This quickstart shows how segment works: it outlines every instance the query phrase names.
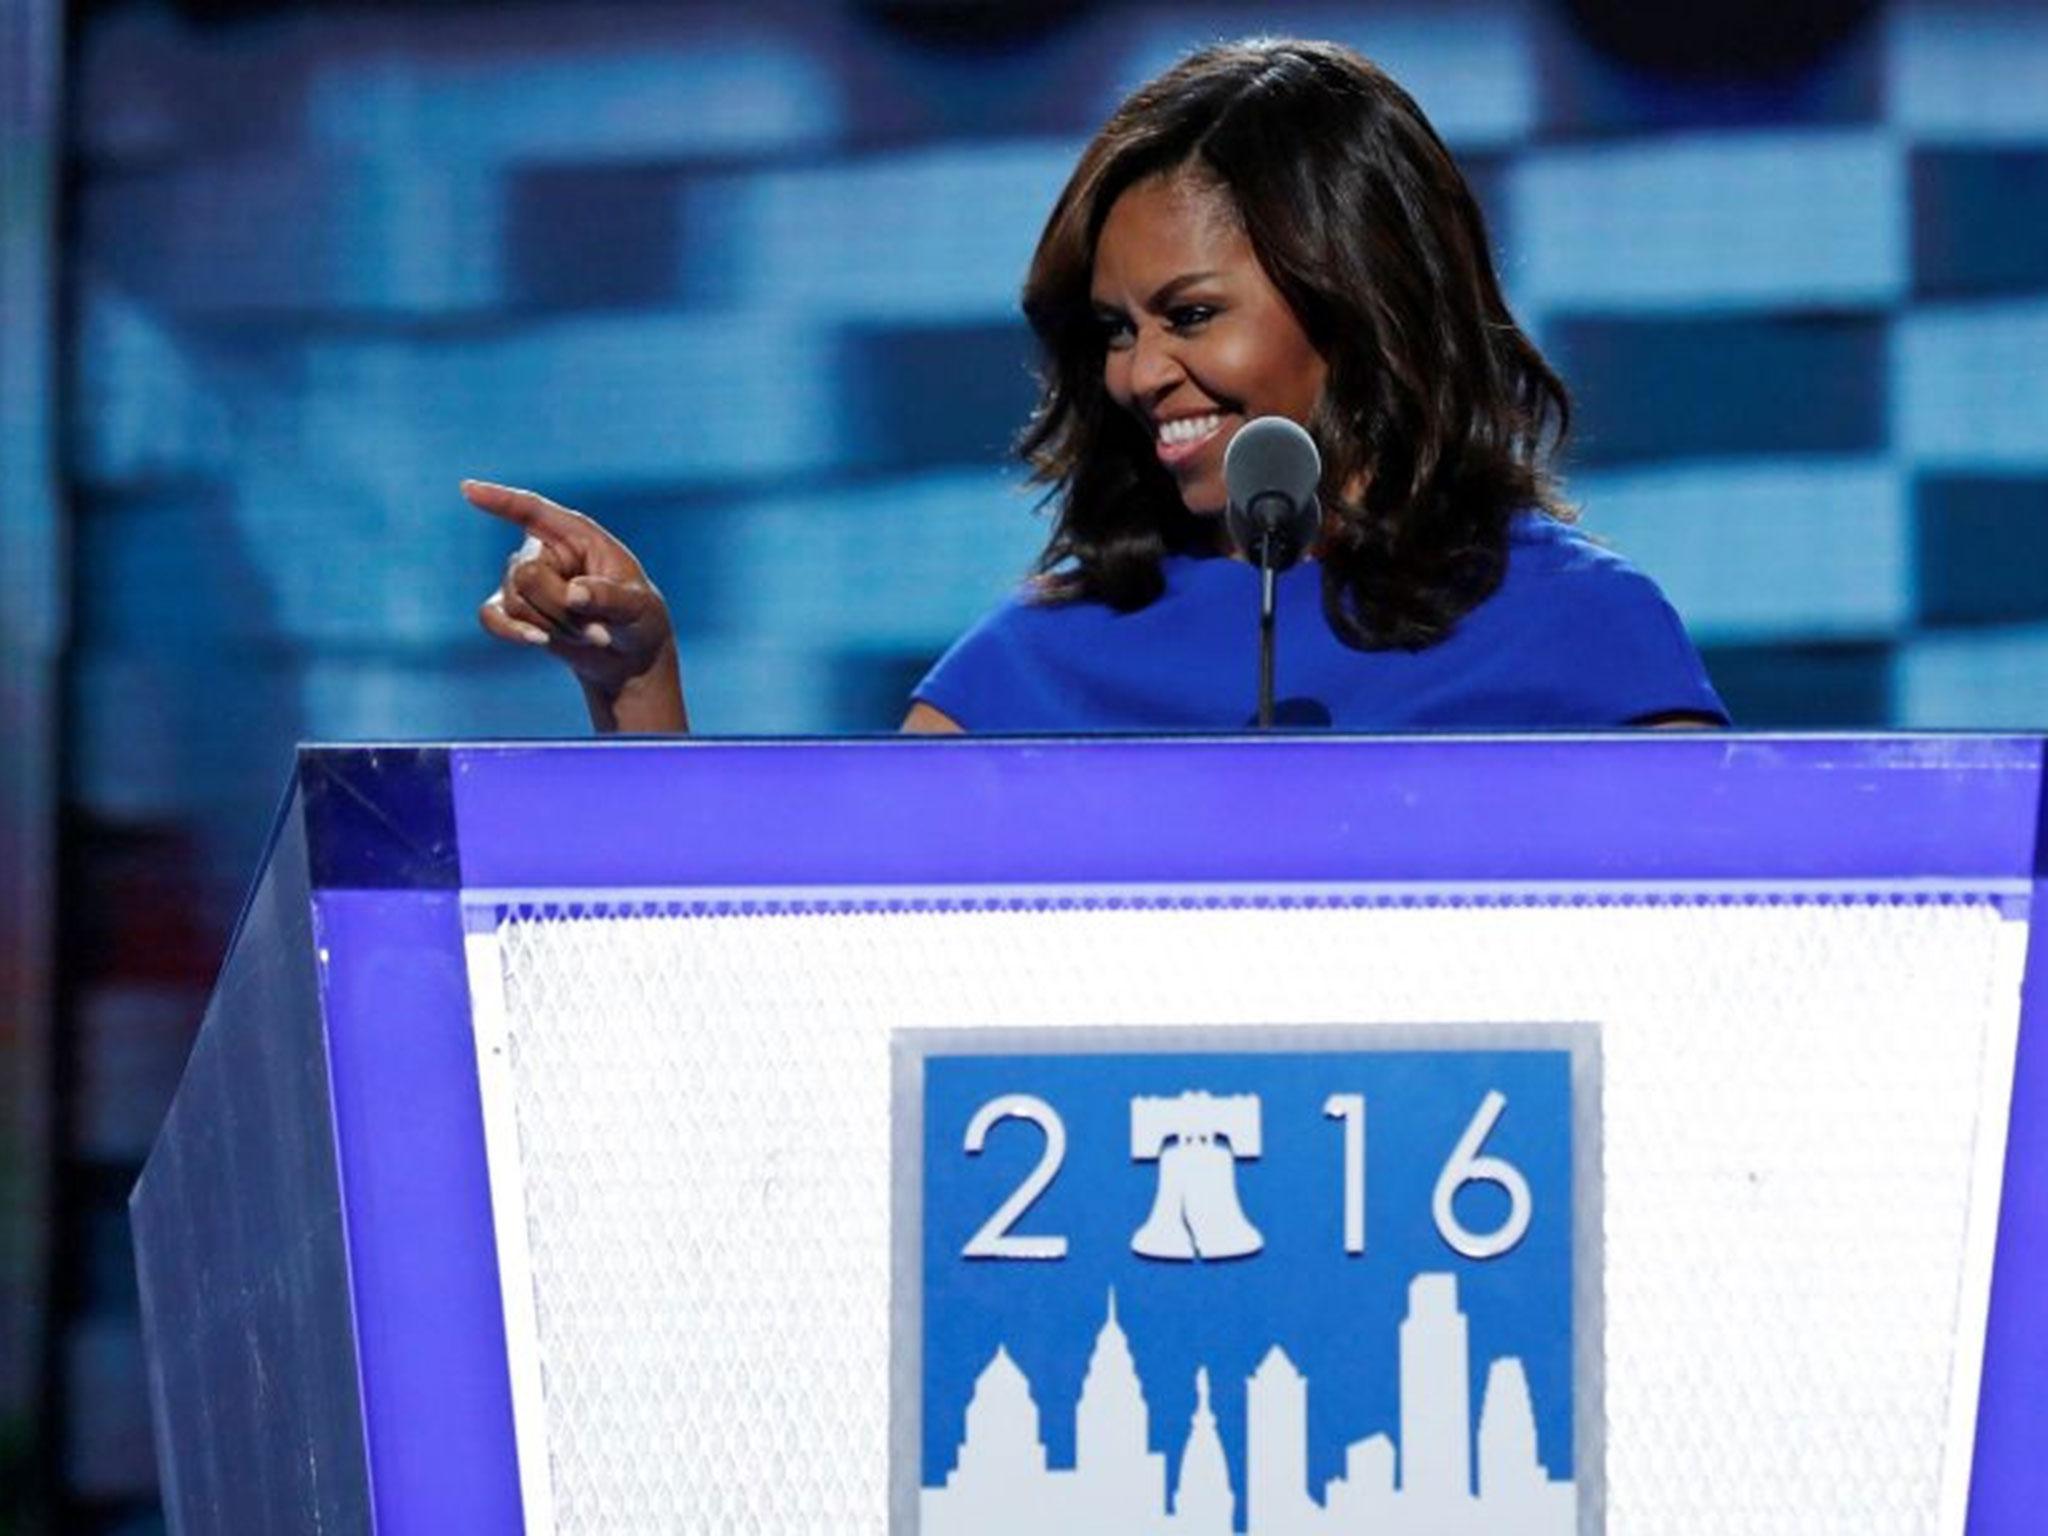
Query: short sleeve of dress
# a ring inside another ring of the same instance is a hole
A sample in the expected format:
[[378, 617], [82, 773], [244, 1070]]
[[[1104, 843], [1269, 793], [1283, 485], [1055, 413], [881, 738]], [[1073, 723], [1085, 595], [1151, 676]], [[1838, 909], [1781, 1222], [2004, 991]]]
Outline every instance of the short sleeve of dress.
[[1585, 563], [1559, 575], [1543, 642], [1550, 650], [1548, 672], [1559, 718], [1607, 721], [1624, 726], [1676, 715], [1727, 724], [1730, 717], [1676, 611], [1653, 581], [1625, 562], [1615, 559]]
[[1058, 720], [1041, 721], [1048, 686], [1040, 668], [1034, 665], [1027, 632], [1029, 619], [1023, 599], [1015, 597], [974, 624], [942, 654], [912, 692], [913, 699], [941, 712], [958, 725], [974, 731], [1026, 730], [1057, 726]]

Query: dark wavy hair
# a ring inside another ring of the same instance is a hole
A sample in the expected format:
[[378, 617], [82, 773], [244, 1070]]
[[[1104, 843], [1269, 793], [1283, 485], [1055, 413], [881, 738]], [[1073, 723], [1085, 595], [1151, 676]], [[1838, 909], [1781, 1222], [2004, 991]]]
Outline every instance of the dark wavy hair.
[[1511, 317], [1499, 287], [1481, 211], [1450, 155], [1411, 97], [1371, 61], [1334, 44], [1259, 38], [1199, 50], [1128, 97], [1087, 148], [1051, 214], [1027, 275], [1022, 306], [1042, 348], [1041, 397], [1017, 447], [1054, 504], [1054, 528], [1036, 569], [1043, 594], [1139, 609], [1163, 591], [1162, 555], [1215, 547], [1216, 521], [1188, 513], [1141, 425], [1108, 397], [1104, 382], [1105, 339], [1089, 298], [1096, 242], [1113, 203], [1130, 186], [1163, 174], [1194, 175], [1231, 201], [1260, 263], [1328, 367], [1327, 389], [1310, 428], [1324, 458], [1323, 607], [1336, 634], [1357, 648], [1421, 648], [1440, 640], [1503, 579], [1510, 516], [1528, 507], [1569, 519], [1550, 466], [1568, 431], [1570, 406], [1563, 384]]

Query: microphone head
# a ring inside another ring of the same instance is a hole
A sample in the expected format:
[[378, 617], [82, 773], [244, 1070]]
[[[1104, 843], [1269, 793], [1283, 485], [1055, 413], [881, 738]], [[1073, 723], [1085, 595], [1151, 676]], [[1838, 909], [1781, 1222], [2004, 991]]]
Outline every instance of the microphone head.
[[1225, 522], [1234, 544], [1249, 557], [1279, 570], [1295, 564], [1313, 541], [1320, 524], [1315, 494], [1321, 475], [1320, 455], [1310, 435], [1299, 424], [1279, 416], [1264, 416], [1247, 423], [1234, 436], [1225, 453], [1224, 473], [1229, 502]]

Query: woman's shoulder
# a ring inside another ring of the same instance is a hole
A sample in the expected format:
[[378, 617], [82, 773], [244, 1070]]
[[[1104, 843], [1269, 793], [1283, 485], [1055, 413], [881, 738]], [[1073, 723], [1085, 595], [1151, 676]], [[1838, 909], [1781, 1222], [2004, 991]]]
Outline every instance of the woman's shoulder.
[[1510, 569], [1546, 575], [1585, 573], [1643, 575], [1622, 554], [1577, 524], [1538, 508], [1516, 513], [1509, 524]]
[[1073, 592], [1055, 576], [1035, 576], [1016, 585], [1002, 602], [990, 609], [961, 635], [954, 646], [983, 645], [1007, 640], [1052, 645], [1089, 644], [1089, 637], [1114, 627], [1128, 630], [1134, 614], [1154, 622], [1201, 604], [1214, 590], [1228, 587], [1231, 576], [1244, 569], [1230, 561], [1169, 553], [1160, 560], [1161, 591], [1154, 600], [1137, 609], [1122, 611], [1099, 599]]
[[1063, 593], [1056, 582], [1036, 575], [1019, 583], [960, 634], [946, 654], [1010, 644], [1059, 644], [1078, 630], [1108, 615], [1105, 605]]
[[1539, 511], [1517, 514], [1510, 526], [1507, 572], [1500, 592], [1509, 602], [1541, 605], [1560, 615], [1576, 616], [1580, 621], [1596, 621], [1617, 611], [1668, 614], [1671, 605], [1655, 581], [1619, 551], [1578, 525]]

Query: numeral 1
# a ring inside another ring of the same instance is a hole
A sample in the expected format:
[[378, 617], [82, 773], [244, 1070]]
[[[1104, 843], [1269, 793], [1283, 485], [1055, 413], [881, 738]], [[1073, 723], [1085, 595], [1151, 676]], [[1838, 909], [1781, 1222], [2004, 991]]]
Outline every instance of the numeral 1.
[[1352, 1256], [1365, 1252], [1365, 1137], [1366, 1103], [1363, 1093], [1331, 1094], [1322, 1109], [1325, 1116], [1343, 1121], [1343, 1251]]

